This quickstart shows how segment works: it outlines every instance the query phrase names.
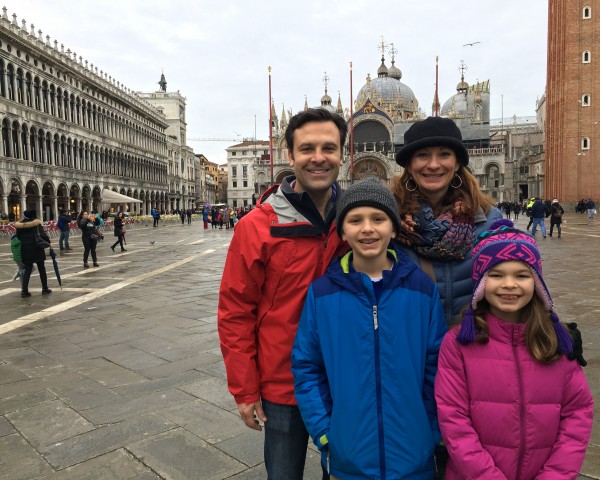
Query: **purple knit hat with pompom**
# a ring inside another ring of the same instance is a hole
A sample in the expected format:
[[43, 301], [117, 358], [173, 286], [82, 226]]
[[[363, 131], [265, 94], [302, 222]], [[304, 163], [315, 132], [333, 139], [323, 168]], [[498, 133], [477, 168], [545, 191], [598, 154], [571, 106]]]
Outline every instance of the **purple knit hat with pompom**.
[[560, 353], [564, 354], [572, 351], [572, 339], [564, 327], [560, 323], [557, 315], [553, 311], [553, 303], [549, 292], [543, 280], [542, 273], [541, 257], [535, 239], [531, 235], [515, 228], [513, 222], [507, 219], [502, 219], [492, 223], [488, 230], [481, 233], [476, 240], [471, 254], [473, 259], [472, 274], [474, 289], [469, 308], [465, 313], [457, 339], [458, 342], [465, 345], [475, 341], [475, 330], [473, 312], [484, 297], [487, 272], [497, 264], [508, 261], [519, 261], [528, 265], [532, 269], [535, 285], [535, 291], [541, 299], [546, 309], [550, 314], [558, 340]]

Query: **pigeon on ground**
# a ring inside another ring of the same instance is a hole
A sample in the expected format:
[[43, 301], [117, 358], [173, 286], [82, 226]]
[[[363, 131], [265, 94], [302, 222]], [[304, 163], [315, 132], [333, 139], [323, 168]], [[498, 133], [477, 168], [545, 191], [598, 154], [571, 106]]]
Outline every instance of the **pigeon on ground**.
[[150, 243], [149, 241], [150, 245], [154, 245], [155, 241], [150, 241]]

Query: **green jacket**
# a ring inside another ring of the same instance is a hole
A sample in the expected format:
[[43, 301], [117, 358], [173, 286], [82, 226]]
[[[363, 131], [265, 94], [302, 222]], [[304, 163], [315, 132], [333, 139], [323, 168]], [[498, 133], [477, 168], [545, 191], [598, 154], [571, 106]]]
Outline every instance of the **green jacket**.
[[11, 237], [11, 248], [13, 259], [14, 261], [18, 263], [22, 262], [21, 251], [21, 241], [17, 236], [16, 234]]

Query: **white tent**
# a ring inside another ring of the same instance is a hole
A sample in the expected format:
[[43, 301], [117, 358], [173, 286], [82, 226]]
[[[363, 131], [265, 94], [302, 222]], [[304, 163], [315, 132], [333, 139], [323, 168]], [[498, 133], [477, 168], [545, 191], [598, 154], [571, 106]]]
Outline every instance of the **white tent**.
[[139, 203], [143, 203], [142, 201], [119, 193], [107, 189], [103, 189], [101, 196], [101, 203], [114, 204]]

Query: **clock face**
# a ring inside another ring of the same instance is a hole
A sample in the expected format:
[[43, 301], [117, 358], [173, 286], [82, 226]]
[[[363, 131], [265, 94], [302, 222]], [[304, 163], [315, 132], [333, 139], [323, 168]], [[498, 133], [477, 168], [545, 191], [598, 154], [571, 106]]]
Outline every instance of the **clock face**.
[[529, 155], [530, 153], [531, 152], [527, 149], [526, 148], [523, 152], [524, 155]]

